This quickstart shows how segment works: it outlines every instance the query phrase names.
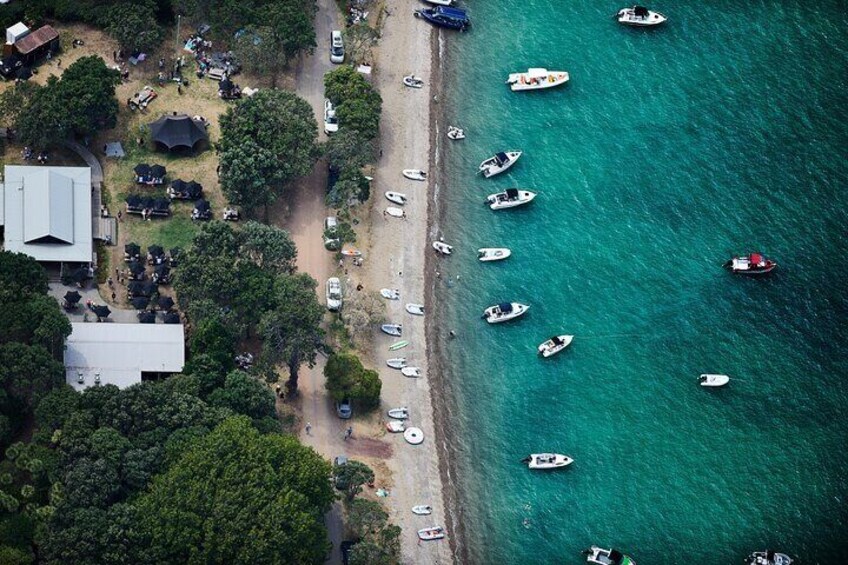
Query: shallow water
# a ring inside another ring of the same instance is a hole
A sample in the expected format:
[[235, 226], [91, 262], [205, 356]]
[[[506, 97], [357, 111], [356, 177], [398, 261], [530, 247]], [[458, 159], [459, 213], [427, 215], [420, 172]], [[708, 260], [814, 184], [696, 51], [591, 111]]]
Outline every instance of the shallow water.
[[[684, 2], [652, 6], [671, 17], [664, 29], [638, 30], [619, 27], [610, 16], [620, 6], [607, 2], [483, 2], [467, 1], [475, 25], [472, 33], [446, 36], [444, 106], [448, 122], [465, 127], [468, 138], [445, 147], [446, 185], [439, 189], [446, 212], [440, 227], [456, 254], [441, 261], [437, 297], [445, 302], [442, 327], [455, 329], [459, 337], [444, 344], [452, 404], [464, 555], [472, 563], [581, 563], [579, 551], [593, 544], [624, 550], [640, 563], [736, 563], [751, 551], [768, 547], [786, 552], [805, 562], [848, 562], [846, 367], [845, 231], [848, 131], [848, 16], [841, 2]], [[568, 70], [573, 78], [564, 89], [513, 94], [502, 82], [508, 74], [531, 66]], [[732, 253], [762, 251], [781, 265], [772, 276], [756, 280], [733, 276], [719, 267]], [[481, 204], [486, 195], [514, 185], [540, 192], [534, 204], [519, 209], [493, 212]], [[563, 451], [577, 460], [570, 470], [531, 474], [519, 462], [528, 452]], [[489, 180], [474, 175], [478, 163], [498, 150], [521, 149], [526, 154], [510, 172]], [[531, 304], [530, 313], [515, 323], [490, 326], [479, 318], [484, 307], [510, 299]], [[534, 348], [558, 332], [576, 335], [573, 345], [557, 357], [542, 361]], [[482, 264], [474, 260], [477, 247], [510, 246], [514, 255], [505, 262]], [[734, 380], [722, 390], [697, 387], [698, 373], [728, 373]]]

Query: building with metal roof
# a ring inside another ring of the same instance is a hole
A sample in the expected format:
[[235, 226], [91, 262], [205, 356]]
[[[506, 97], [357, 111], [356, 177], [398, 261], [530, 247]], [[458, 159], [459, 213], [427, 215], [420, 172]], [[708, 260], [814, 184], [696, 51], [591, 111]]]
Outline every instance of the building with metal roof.
[[41, 262], [72, 262], [87, 263], [96, 262], [93, 253], [93, 219], [91, 173], [88, 167], [8, 166], [4, 166], [4, 183], [0, 185], [2, 196], [0, 223], [4, 228], [4, 247], [7, 251], [26, 253]]
[[72, 334], [67, 338], [64, 356], [67, 383], [79, 391], [91, 386], [111, 384], [126, 388], [150, 378], [182, 371], [185, 361], [185, 349], [184, 326], [179, 324], [96, 323], [72, 322]]

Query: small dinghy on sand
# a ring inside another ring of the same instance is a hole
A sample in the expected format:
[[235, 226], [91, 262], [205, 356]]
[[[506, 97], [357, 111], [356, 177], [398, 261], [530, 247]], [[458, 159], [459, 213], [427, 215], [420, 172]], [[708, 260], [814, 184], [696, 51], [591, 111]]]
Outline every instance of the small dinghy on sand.
[[550, 357], [558, 353], [567, 347], [573, 341], [573, 336], [569, 335], [560, 335], [558, 336], [554, 336], [538, 346], [538, 351], [546, 358]]
[[407, 199], [406, 195], [401, 193], [390, 191], [385, 192], [385, 196], [388, 200], [392, 202], [400, 205], [404, 205]]
[[720, 387], [724, 386], [729, 383], [730, 378], [728, 375], [720, 374], [701, 374], [698, 379], [701, 386], [704, 387]]
[[463, 129], [459, 128], [455, 126], [448, 126], [447, 137], [452, 140], [463, 140], [466, 136]]
[[346, 247], [341, 250], [340, 253], [345, 256], [352, 257], [358, 257], [362, 256], [362, 252], [357, 249], [350, 247]]
[[402, 209], [395, 207], [386, 207], [385, 213], [390, 216], [400, 218], [405, 217], [405, 213]]
[[389, 335], [400, 337], [402, 334], [402, 325], [398, 324], [383, 324], [380, 329], [385, 333]]
[[424, 86], [424, 82], [422, 78], [417, 77], [413, 74], [403, 77], [403, 84], [408, 87], [420, 89]]
[[403, 367], [401, 370], [402, 374], [407, 377], [414, 378], [421, 377], [422, 373], [421, 369], [417, 367]]
[[444, 529], [441, 527], [432, 527], [419, 530], [418, 535], [419, 539], [426, 541], [442, 539], [446, 536]]
[[488, 262], [502, 260], [508, 258], [511, 254], [511, 250], [507, 248], [480, 248], [478, 251], [478, 259], [482, 262]]
[[402, 171], [403, 176], [410, 180], [423, 181], [427, 181], [427, 173], [422, 170], [418, 169], [406, 169]]
[[391, 418], [399, 420], [404, 420], [408, 419], [409, 415], [408, 407], [404, 406], [405, 407], [401, 407], [388, 410], [387, 414]]
[[417, 515], [430, 515], [432, 512], [432, 507], [429, 505], [417, 505], [412, 507], [412, 512]]
[[392, 289], [384, 288], [380, 290], [381, 297], [391, 300], [398, 300], [400, 297], [400, 293], [399, 289]]
[[406, 365], [406, 358], [392, 358], [387, 360], [386, 363], [390, 368], [402, 370]]
[[386, 428], [388, 432], [393, 433], [403, 433], [406, 429], [406, 424], [402, 421], [397, 420], [393, 420], [386, 423]]
[[424, 305], [408, 303], [405, 308], [407, 312], [413, 315], [424, 316]]
[[442, 241], [435, 241], [432, 245], [435, 250], [440, 253], [444, 255], [451, 255], [453, 247], [449, 245]]

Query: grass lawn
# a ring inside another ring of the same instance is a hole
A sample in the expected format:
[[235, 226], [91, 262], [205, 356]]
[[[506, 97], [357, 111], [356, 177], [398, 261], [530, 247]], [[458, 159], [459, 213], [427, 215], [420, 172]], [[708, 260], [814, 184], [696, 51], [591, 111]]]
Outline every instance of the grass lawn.
[[138, 217], [134, 217], [121, 223], [119, 229], [128, 228], [126, 241], [139, 244], [144, 253], [150, 245], [158, 244], [163, 247], [166, 251], [176, 247], [187, 249], [190, 245], [195, 234], [199, 231], [201, 223], [192, 221], [188, 215], [181, 214], [165, 219], [154, 219], [150, 221], [143, 221]]

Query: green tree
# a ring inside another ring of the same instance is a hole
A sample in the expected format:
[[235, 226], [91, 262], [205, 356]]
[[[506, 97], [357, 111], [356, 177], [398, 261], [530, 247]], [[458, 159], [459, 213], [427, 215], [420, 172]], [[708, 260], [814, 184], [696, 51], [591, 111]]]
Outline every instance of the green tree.
[[104, 11], [100, 19], [100, 23], [111, 36], [115, 38], [123, 49], [132, 53], [137, 51], [146, 52], [158, 47], [164, 34], [156, 19], [156, 3], [150, 0], [136, 0], [132, 2], [116, 2]]
[[366, 409], [373, 409], [379, 405], [382, 384], [376, 371], [365, 369], [358, 357], [351, 353], [336, 353], [330, 355], [324, 369], [325, 381], [325, 386], [333, 400], [340, 401], [346, 398], [350, 398]]
[[264, 90], [232, 107], [221, 118], [221, 186], [229, 200], [250, 210], [260, 207], [266, 207], [281, 195], [286, 185], [295, 178], [308, 174], [312, 169], [318, 153], [315, 141], [317, 137], [317, 125], [312, 109], [308, 103], [294, 94], [280, 90]]
[[351, 204], [357, 202], [366, 202], [370, 193], [370, 182], [362, 173], [358, 168], [344, 168], [338, 179], [328, 192], [326, 199], [328, 206], [339, 208], [346, 208]]
[[[207, 318], [200, 320], [192, 331], [189, 341], [189, 350], [193, 359], [198, 356], [205, 355], [210, 359], [210, 365], [220, 372], [225, 374], [234, 368], [234, 359], [236, 352], [236, 336], [230, 327], [225, 324], [221, 316], [214, 314]], [[187, 372], [195, 373], [193, 364], [192, 370]]]
[[23, 111], [29, 104], [34, 93], [39, 87], [34, 83], [28, 81], [18, 83], [2, 92], [0, 95], [0, 126], [10, 128], [14, 127], [18, 118]]
[[358, 538], [364, 538], [378, 532], [387, 524], [388, 518], [388, 514], [379, 502], [362, 498], [356, 498], [347, 505], [347, 524], [353, 531]]
[[313, 367], [323, 335], [320, 325], [324, 312], [324, 307], [318, 303], [315, 290], [318, 283], [305, 272], [293, 275], [278, 277], [274, 290], [276, 305], [274, 309], [265, 313], [260, 322], [259, 331], [263, 338], [263, 356], [274, 362], [285, 362], [289, 369], [289, 379], [286, 384], [289, 394], [296, 393], [299, 367], [303, 362]]
[[260, 422], [264, 419], [275, 419], [275, 401], [273, 393], [253, 376], [242, 371], [236, 370], [227, 375], [223, 388], [216, 390], [210, 395], [208, 400], [210, 404], [231, 410], [236, 414], [248, 416], [255, 423]]
[[343, 313], [343, 319], [349, 330], [354, 341], [361, 344], [370, 338], [371, 332], [375, 326], [384, 323], [386, 314], [385, 300], [375, 291], [366, 291], [354, 292], [348, 289], [345, 296], [345, 305]]
[[339, 121], [340, 131], [345, 128], [358, 131], [363, 142], [372, 140], [378, 135], [382, 101], [380, 95], [362, 75], [349, 66], [344, 66], [327, 73], [324, 78], [326, 97], [334, 104]]
[[0, 299], [3, 303], [20, 298], [21, 295], [44, 294], [48, 291], [48, 280], [46, 271], [35, 259], [22, 253], [14, 253], [7, 251], [0, 251]]
[[285, 273], [289, 274], [295, 272], [295, 263], [297, 255], [297, 249], [288, 232], [277, 227], [253, 221], [249, 221], [244, 224], [239, 234], [240, 252], [261, 268], [270, 269], [277, 273]]
[[348, 26], [344, 31], [344, 43], [350, 60], [355, 63], [360, 63], [371, 64], [373, 61], [373, 56], [372, 49], [379, 37], [379, 33], [365, 22]]
[[372, 469], [365, 464], [358, 461], [350, 460], [345, 464], [337, 467], [335, 472], [336, 484], [340, 484], [344, 486], [344, 490], [348, 501], [353, 501], [356, 496], [362, 491], [362, 486], [373, 481], [375, 477]]
[[139, 516], [138, 527], [147, 542], [148, 561], [178, 563], [322, 563], [329, 546], [322, 518], [334, 499], [329, 480], [329, 464], [313, 451], [290, 436], [258, 434], [244, 417], [228, 419], [208, 435], [189, 446], [181, 459], [163, 474], [155, 478], [150, 492], [142, 496], [137, 505]]
[[361, 133], [351, 128], [344, 128], [331, 136], [324, 146], [324, 155], [330, 167], [340, 171], [351, 168], [358, 169], [362, 167], [367, 163], [373, 161], [375, 157], [374, 143], [363, 143]]

